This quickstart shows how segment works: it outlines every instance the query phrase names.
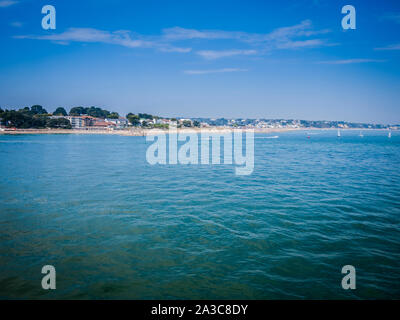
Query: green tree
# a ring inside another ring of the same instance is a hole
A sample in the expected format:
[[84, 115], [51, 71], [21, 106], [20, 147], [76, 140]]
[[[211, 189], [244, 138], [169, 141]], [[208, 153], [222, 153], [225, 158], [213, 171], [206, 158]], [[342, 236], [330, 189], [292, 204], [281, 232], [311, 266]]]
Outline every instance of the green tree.
[[26, 119], [24, 118], [28, 117], [21, 112], [20, 112], [13, 110], [9, 110], [11, 111], [5, 111], [2, 115], [3, 123], [9, 127], [15, 127], [17, 128], [22, 127], [22, 126]]
[[188, 120], [184, 120], [183, 123], [182, 123], [184, 127], [191, 127], [192, 126], [192, 122]]
[[45, 128], [46, 126], [47, 120], [50, 118], [46, 115], [48, 114], [37, 114], [39, 115], [34, 115], [32, 118], [31, 125], [29, 126], [26, 127], [28, 128], [30, 127], [35, 128]]
[[107, 118], [110, 114], [110, 112], [97, 107], [91, 106], [91, 107], [86, 109], [86, 114], [93, 117], [102, 118]]
[[81, 106], [77, 106], [79, 107], [75, 107], [71, 108], [70, 112], [69, 113], [70, 116], [79, 116], [86, 113], [86, 108], [85, 108]]
[[116, 112], [111, 112], [108, 116], [108, 118], [113, 119], [118, 119], [119, 118], [119, 114]]
[[119, 114], [115, 112], [109, 112], [108, 110], [100, 109], [102, 108], [92, 106], [88, 108], [83, 107], [79, 106], [80, 107], [75, 107], [70, 110], [69, 115], [74, 116], [86, 115], [98, 118], [119, 118]]
[[35, 105], [31, 107], [31, 112], [34, 114], [47, 114], [46, 108], [45, 110], [43, 107], [39, 105]]
[[58, 107], [53, 113], [53, 115], [62, 116], [67, 116], [67, 114], [66, 110], [62, 107]]
[[18, 111], [12, 110], [3, 112], [1, 116], [4, 122], [8, 127], [25, 128], [44, 128], [46, 125], [46, 121], [48, 118], [46, 114], [39, 115], [32, 115], [32, 111], [26, 112], [26, 109], [22, 109]]
[[153, 119], [153, 116], [149, 114], [143, 113], [139, 113], [138, 115], [140, 119], [151, 119], [149, 120]]
[[140, 125], [139, 116], [131, 113], [128, 113], [126, 116], [126, 117], [130, 123], [134, 126], [138, 126]]
[[71, 129], [72, 127], [70, 121], [64, 118], [60, 118], [56, 119], [47, 119], [47, 121], [46, 126], [52, 128], [56, 128]]
[[32, 115], [34, 114], [29, 107], [24, 107], [26, 108], [19, 109], [18, 112], [28, 115]]

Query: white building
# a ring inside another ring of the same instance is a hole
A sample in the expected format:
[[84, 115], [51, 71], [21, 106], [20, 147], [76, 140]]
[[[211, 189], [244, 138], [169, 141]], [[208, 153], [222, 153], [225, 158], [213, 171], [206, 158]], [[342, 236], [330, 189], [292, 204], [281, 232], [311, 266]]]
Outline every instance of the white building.
[[155, 119], [155, 124], [169, 124], [172, 122], [168, 119], [158, 118], [160, 119]]
[[146, 119], [142, 118], [139, 120], [142, 125], [143, 125], [143, 121], [144, 122], [147, 124], [155, 124], [155, 120], [153, 119]]
[[82, 117], [74, 116], [66, 116], [65, 118], [69, 120], [73, 129], [77, 129], [84, 128], [85, 126], [85, 122], [83, 118]]
[[105, 122], [107, 122], [115, 124], [115, 128], [118, 129], [122, 129], [128, 127], [129, 123], [129, 121], [125, 118], [111, 119], [107, 118], [106, 117]]

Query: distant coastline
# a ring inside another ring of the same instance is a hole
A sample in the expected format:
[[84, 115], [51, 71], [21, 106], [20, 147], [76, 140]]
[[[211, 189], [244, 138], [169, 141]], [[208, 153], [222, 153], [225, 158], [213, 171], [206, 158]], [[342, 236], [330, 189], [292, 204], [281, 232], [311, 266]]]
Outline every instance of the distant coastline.
[[[7, 129], [4, 131], [0, 131], [0, 134], [5, 135], [37, 134], [82, 134], [105, 135], [137, 136], [155, 135], [161, 132], [168, 133], [170, 129], [148, 128], [135, 129], [129, 128], [131, 129], [113, 130], [96, 130], [74, 129]], [[234, 128], [218, 127], [210, 127], [208, 128], [180, 128], [175, 130], [179, 133], [183, 132], [186, 133], [199, 133], [203, 132], [212, 133], [228, 133], [233, 132]], [[243, 128], [242, 131], [254, 130], [254, 132], [264, 133], [281, 132], [300, 130], [293, 128], [259, 128], [255, 129], [249, 128]]]
[[[102, 130], [68, 129], [52, 129], [4, 129], [0, 131], [0, 135], [12, 135], [35, 134], [82, 134], [105, 135], [136, 136], [156, 135], [161, 132], [168, 133], [169, 129], [149, 128], [133, 128], [117, 130], [110, 130], [106, 129]], [[178, 128], [177, 133], [230, 133], [239, 129], [244, 132], [252, 130], [255, 133], [274, 133], [294, 131], [312, 131], [316, 130], [321, 131], [335, 131], [339, 128], [240, 128], [218, 127], [210, 127], [206, 128]], [[374, 129], [369, 128], [367, 129], [362, 129], [362, 131], [387, 131], [387, 129]], [[352, 128], [340, 128], [340, 130], [348, 131], [360, 131], [360, 129]]]
[[73, 107], [68, 112], [62, 107], [58, 107], [54, 112], [50, 113], [39, 104], [15, 110], [0, 109], [0, 132], [14, 134], [47, 134], [51, 133], [62, 134], [112, 134], [134, 136], [140, 136], [151, 134], [152, 130], [166, 130], [175, 128], [187, 132], [198, 132], [202, 129], [206, 132], [212, 132], [231, 131], [237, 128], [244, 130], [252, 129], [256, 132], [266, 133], [296, 130], [333, 129], [348, 129], [361, 130], [376, 129], [399, 130], [400, 125], [364, 123], [355, 123], [343, 121], [280, 119], [220, 118], [186, 118], [178, 117], [172, 118], [143, 113], [127, 113], [125, 117], [121, 116], [118, 112], [109, 111], [98, 107]]

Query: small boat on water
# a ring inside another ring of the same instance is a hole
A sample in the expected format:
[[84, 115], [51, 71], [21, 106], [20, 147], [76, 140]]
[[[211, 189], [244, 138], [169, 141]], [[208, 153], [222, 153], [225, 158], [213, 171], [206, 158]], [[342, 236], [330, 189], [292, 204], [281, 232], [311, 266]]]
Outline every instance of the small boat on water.
[[365, 137], [364, 136], [361, 130], [359, 136], [361, 137]]
[[341, 133], [340, 130], [338, 130], [337, 135], [339, 137], [341, 137]]
[[388, 136], [388, 138], [391, 138], [391, 131], [389, 131]]
[[279, 136], [267, 136], [266, 139], [275, 139], [279, 138]]

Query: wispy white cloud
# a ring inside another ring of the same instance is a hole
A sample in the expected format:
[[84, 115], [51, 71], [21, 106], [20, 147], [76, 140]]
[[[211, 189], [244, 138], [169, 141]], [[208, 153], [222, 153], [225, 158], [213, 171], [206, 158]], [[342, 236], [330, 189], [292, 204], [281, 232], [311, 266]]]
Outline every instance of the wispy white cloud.
[[[305, 20], [298, 24], [291, 26], [278, 28], [269, 33], [262, 34], [260, 33], [251, 33], [236, 31], [210, 30], [204, 30], [188, 29], [177, 27], [163, 29], [163, 37], [168, 41], [178, 41], [195, 39], [214, 40], [230, 39], [253, 44], [266, 44], [273, 47], [279, 45], [279, 43], [282, 48], [286, 42], [293, 38], [300, 37], [309, 37], [317, 35], [329, 33], [330, 29], [317, 30], [313, 30], [312, 22], [309, 20]], [[321, 39], [319, 43], [323, 43]]]
[[257, 51], [255, 50], [242, 50], [234, 49], [232, 50], [222, 50], [218, 51], [214, 50], [207, 50], [197, 51], [196, 54], [208, 60], [212, 60], [221, 58], [226, 57], [241, 55], [253, 55], [257, 53]]
[[132, 48], [139, 47], [149, 47], [153, 45], [149, 42], [145, 41], [131, 38], [128, 31], [119, 31], [111, 32], [90, 28], [68, 28], [65, 32], [56, 34], [38, 35], [30, 36], [32, 35], [20, 36], [16, 36], [16, 38], [23, 38], [43, 40], [50, 40], [56, 42], [94, 42], [114, 44]]
[[400, 13], [389, 13], [391, 14], [387, 14], [381, 17], [381, 20], [385, 20], [390, 21], [397, 23], [399, 23], [400, 25]]
[[17, 21], [10, 23], [10, 25], [17, 28], [21, 28], [23, 25], [23, 23], [18, 21]]
[[308, 48], [326, 46], [331, 45], [333, 44], [328, 44], [322, 40], [320, 39], [311, 39], [309, 40], [287, 41], [277, 44], [277, 48], [282, 49], [287, 49], [304, 48]]
[[178, 27], [169, 28], [163, 29], [163, 38], [170, 41], [175, 41], [197, 39], [205, 39], [209, 40], [214, 39], [236, 39], [238, 40], [242, 38], [247, 38], [248, 34], [244, 32], [236, 32], [216, 30], [203, 30], [189, 29]]
[[239, 72], [243, 72], [248, 71], [247, 69], [233, 68], [223, 68], [221, 69], [217, 69], [199, 70], [185, 70], [184, 72], [185, 74], [194, 75], [208, 74], [217, 73], [224, 73]]
[[20, 1], [8, 0], [1, 0], [0, 3], [0, 8], [8, 7], [18, 3]]
[[347, 59], [345, 60], [338, 60], [322, 61], [316, 62], [319, 64], [332, 64], [336, 65], [349, 64], [368, 63], [375, 62], [384, 62], [387, 60], [373, 59]]
[[278, 28], [267, 34], [260, 37], [260, 40], [269, 41], [273, 40], [278, 41], [283, 41], [289, 38], [295, 37], [297, 36], [301, 36], [314, 35], [309, 33], [311, 32], [310, 28], [312, 27], [312, 22], [309, 20], [304, 20], [299, 24], [287, 27], [284, 27]]
[[192, 48], [188, 47], [170, 47], [166, 46], [168, 47], [162, 47], [161, 46], [160, 51], [165, 52], [174, 52], [183, 53], [187, 53], [192, 51]]
[[383, 47], [380, 47], [374, 48], [374, 50], [381, 51], [399, 50], [400, 50], [400, 43], [398, 44], [394, 44]]
[[175, 47], [168, 44], [156, 41], [144, 39], [138, 36], [133, 38], [130, 31], [122, 30], [112, 32], [91, 28], [70, 28], [61, 33], [57, 33], [42, 35], [30, 35], [16, 36], [14, 38], [25, 39], [49, 40], [56, 43], [66, 45], [72, 42], [93, 43], [103, 43], [117, 45], [130, 48], [154, 48], [166, 52], [176, 52], [181, 53], [190, 52], [192, 48], [185, 48]]
[[310, 39], [310, 37], [330, 32], [330, 30], [315, 30], [310, 20], [305, 20], [300, 23], [292, 26], [278, 28], [268, 33], [263, 34], [257, 33], [249, 33], [237, 31], [209, 30], [205, 30], [187, 29], [178, 27], [163, 29], [161, 35], [147, 36], [136, 34], [125, 30], [113, 31], [107, 31], [91, 28], [70, 28], [60, 33], [51, 33], [39, 35], [29, 35], [15, 36], [15, 38], [26, 39], [48, 40], [60, 44], [67, 45], [72, 42], [93, 43], [102, 43], [116, 45], [131, 48], [152, 48], [164, 52], [188, 53], [192, 51], [191, 46], [175, 46], [174, 44], [179, 41], [185, 41], [196, 39], [210, 40], [219, 39], [228, 39], [245, 44], [248, 48], [217, 50], [200, 50], [196, 51], [196, 55], [209, 60], [213, 60], [233, 56], [262, 54], [273, 50], [277, 50], [320, 47], [328, 45], [333, 45], [322, 39]]
[[209, 60], [234, 56], [260, 54], [274, 50], [288, 50], [302, 48], [313, 48], [336, 45], [328, 42], [324, 39], [310, 39], [310, 37], [330, 33], [330, 29], [314, 30], [311, 20], [305, 20], [300, 23], [292, 26], [278, 28], [268, 33], [249, 33], [237, 31], [209, 30], [205, 30], [187, 29], [179, 27], [168, 28], [163, 30], [163, 38], [167, 41], [180, 41], [196, 39], [211, 40], [226, 40], [226, 39], [238, 41], [253, 47], [248, 49], [238, 49], [222, 50], [218, 51], [214, 50], [201, 50], [196, 52], [197, 55]]

